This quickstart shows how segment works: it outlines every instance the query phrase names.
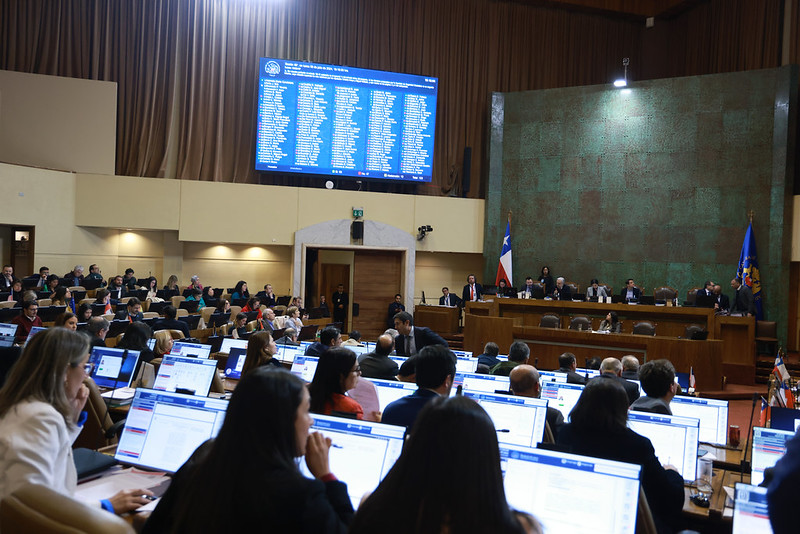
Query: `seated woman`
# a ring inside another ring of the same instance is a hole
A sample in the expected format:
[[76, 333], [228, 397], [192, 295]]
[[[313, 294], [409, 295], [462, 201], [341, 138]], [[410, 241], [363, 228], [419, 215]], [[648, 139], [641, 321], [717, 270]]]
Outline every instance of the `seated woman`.
[[233, 325], [229, 327], [229, 332], [234, 339], [238, 339], [242, 337], [248, 333], [247, 326], [247, 313], [241, 312], [236, 315], [236, 319]]
[[299, 333], [303, 326], [302, 320], [300, 318], [300, 309], [295, 306], [291, 306], [286, 309], [285, 314], [287, 317], [284, 323], [284, 327], [290, 327], [294, 329]]
[[169, 291], [177, 291], [179, 296], [180, 292], [180, 288], [178, 284], [178, 279], [176, 275], [170, 275], [163, 289]]
[[587, 300], [594, 298], [595, 299], [599, 297], [609, 297], [605, 287], [600, 287], [598, 279], [595, 278], [591, 280], [590, 285], [587, 289], [586, 294]]
[[70, 312], [64, 312], [56, 317], [54, 322], [54, 326], [59, 327], [63, 327], [73, 331], [77, 331], [78, 320], [77, 316]]
[[605, 319], [600, 323], [598, 331], [616, 333], [620, 333], [622, 324], [618, 319], [617, 313], [612, 311], [608, 313]]
[[311, 395], [311, 412], [329, 415], [333, 412], [340, 412], [346, 414], [354, 414], [357, 419], [363, 419], [363, 409], [359, 403], [346, 395], [347, 391], [354, 388], [361, 372], [354, 352], [348, 349], [339, 347], [329, 349], [321, 355], [314, 377], [308, 389]]
[[269, 332], [264, 331], [260, 331], [252, 334], [248, 340], [247, 347], [246, 358], [242, 370], [242, 376], [259, 367], [266, 366], [273, 366], [282, 368], [282, 364], [274, 356], [278, 353], [278, 349]]
[[104, 314], [114, 313], [113, 312], [110, 292], [107, 289], [103, 288], [97, 290], [95, 304], [104, 304]]
[[121, 340], [117, 343], [116, 348], [140, 351], [140, 356], [136, 368], [134, 372], [134, 376], [138, 376], [139, 369], [143, 362], [149, 363], [155, 358], [155, 354], [149, 348], [147, 344], [149, 339], [152, 338], [152, 330], [148, 325], [141, 322], [132, 322], [127, 327]]
[[199, 303], [197, 310], [200, 310], [205, 307], [205, 302], [202, 295], [202, 290], [196, 288], [191, 290], [191, 294], [184, 300], [189, 301], [198, 301]]
[[[432, 399], [421, 412], [409, 433], [401, 455], [379, 486], [360, 506], [351, 526], [350, 534], [378, 532], [392, 534], [419, 532], [460, 534], [478, 532], [531, 534], [541, 532], [538, 522], [527, 514], [516, 513], [510, 509], [505, 496], [496, 430], [492, 420], [477, 403], [465, 397], [456, 396]], [[480, 505], [464, 495], [480, 495]]]
[[22, 280], [15, 279], [11, 286], [9, 295], [6, 301], [14, 301], [21, 305], [23, 299], [23, 293], [24, 293]]
[[501, 278], [498, 284], [496, 296], [501, 297], [516, 297], [517, 295], [515, 291], [509, 285], [508, 287], [507, 281], [503, 278]]
[[174, 342], [171, 336], [158, 334], [155, 345], [153, 350], [155, 358], [153, 359], [162, 358], [166, 355], [170, 354], [173, 346]]
[[642, 465], [641, 483], [660, 533], [669, 530], [668, 526], [681, 512], [684, 501], [683, 478], [671, 465], [662, 467], [656, 456], [650, 440], [636, 433], [627, 427], [628, 399], [623, 387], [614, 380], [589, 380], [570, 416], [570, 422], [561, 428], [557, 437], [557, 443], [566, 447], [568, 452]]
[[52, 274], [48, 276], [46, 285], [41, 289], [44, 291], [54, 292], [59, 285], [60, 280], [58, 275]]
[[156, 296], [158, 291], [157, 284], [157, 279], [151, 276], [142, 282], [142, 287], [147, 290], [147, 294], [145, 300], [152, 302], [162, 302], [165, 301], [161, 298]]
[[74, 312], [74, 303], [70, 290], [65, 286], [60, 286], [54, 291], [51, 302], [51, 306], [67, 306], [67, 311]]
[[261, 308], [261, 303], [259, 297], [251, 297], [246, 305], [241, 310], [244, 314], [253, 311], [258, 311], [257, 319], [261, 322], [263, 315]]
[[[309, 413], [309, 396], [303, 381], [283, 369], [259, 368], [243, 376], [232, 396], [223, 425], [217, 437], [201, 445], [177, 473], [161, 501], [144, 525], [142, 533], [249, 532], [346, 533], [354, 512], [345, 485], [330, 472], [328, 457], [331, 440], [316, 432], [308, 433], [313, 421]], [[313, 479], [302, 476], [295, 459], [303, 456]], [[208, 491], [212, 488], [224, 488], [224, 491]]]
[[231, 297], [232, 300], [241, 299], [248, 299], [251, 297], [248, 290], [246, 281], [240, 280], [236, 285], [232, 294]]
[[[82, 334], [63, 328], [51, 328], [35, 336], [25, 348], [0, 391], [0, 474], [0, 501], [27, 483], [43, 484], [64, 495], [73, 496], [77, 483], [77, 475], [72, 453], [72, 443], [80, 432], [87, 415], [83, 410], [90, 390], [82, 383], [93, 369], [89, 363], [89, 339]], [[119, 514], [133, 510], [149, 502], [143, 496], [153, 494], [142, 488], [119, 492], [108, 500], [96, 502], [97, 506]]]
[[90, 304], [85, 302], [79, 305], [77, 313], [76, 313], [79, 323], [86, 323], [92, 316], [92, 310]]

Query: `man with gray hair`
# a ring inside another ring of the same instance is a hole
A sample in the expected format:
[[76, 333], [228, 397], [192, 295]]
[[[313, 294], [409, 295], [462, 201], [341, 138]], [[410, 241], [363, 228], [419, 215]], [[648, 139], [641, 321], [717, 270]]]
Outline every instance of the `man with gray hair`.
[[669, 405], [672, 399], [679, 391], [680, 387], [675, 380], [675, 369], [671, 362], [665, 359], [660, 359], [647, 362], [641, 366], [639, 374], [646, 396], [639, 398], [631, 404], [631, 410], [672, 415]]
[[509, 376], [512, 369], [518, 365], [527, 363], [530, 355], [530, 350], [526, 343], [519, 341], [515, 341], [510, 347], [507, 361], [502, 361], [491, 369], [491, 375]]
[[496, 357], [499, 355], [499, 346], [493, 342], [489, 342], [485, 344], [483, 353], [478, 358], [478, 365], [484, 364], [490, 369], [499, 364], [500, 360]]
[[85, 268], [81, 265], [76, 265], [72, 271], [64, 275], [64, 279], [68, 280], [70, 286], [79, 286], [83, 283], [84, 277], [83, 272]]
[[560, 300], [571, 301], [572, 299], [571, 287], [565, 284], [565, 280], [564, 277], [558, 277], [556, 281], [556, 285], [553, 292], [553, 300]]
[[[538, 370], [533, 366], [526, 364], [520, 364], [513, 368], [509, 374], [510, 380], [510, 389], [514, 395], [523, 397], [536, 398], [540, 398], [540, 387]], [[554, 438], [556, 438], [559, 430], [564, 423], [564, 418], [562, 413], [555, 407], [547, 406], [546, 419]]]
[[100, 316], [90, 317], [87, 323], [86, 329], [91, 338], [90, 343], [91, 347], [93, 348], [97, 346], [102, 347], [106, 347], [105, 339], [110, 327], [109, 321]]
[[289, 327], [284, 330], [284, 335], [280, 338], [275, 340], [276, 345], [300, 346], [302, 344], [297, 340], [298, 332], [293, 328]]
[[621, 377], [629, 380], [639, 380], [639, 366], [640, 368], [639, 360], [635, 356], [631, 355], [624, 355], [621, 360], [622, 366], [622, 370]]
[[602, 361], [600, 369], [601, 374], [589, 381], [598, 380], [614, 380], [621, 384], [625, 390], [629, 400], [629, 405], [633, 403], [640, 396], [639, 389], [636, 384], [621, 377], [622, 367], [620, 360], [609, 356]]

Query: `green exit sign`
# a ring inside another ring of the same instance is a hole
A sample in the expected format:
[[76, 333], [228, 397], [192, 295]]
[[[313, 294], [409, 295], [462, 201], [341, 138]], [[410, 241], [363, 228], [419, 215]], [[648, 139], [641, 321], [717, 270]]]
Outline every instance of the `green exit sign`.
[[356, 218], [362, 218], [364, 213], [364, 212], [363, 208], [354, 208], [352, 209], [353, 217]]

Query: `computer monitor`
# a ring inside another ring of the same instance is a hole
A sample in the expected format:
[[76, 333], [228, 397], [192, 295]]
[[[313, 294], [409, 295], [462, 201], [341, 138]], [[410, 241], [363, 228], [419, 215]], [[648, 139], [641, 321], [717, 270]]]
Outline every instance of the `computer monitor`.
[[32, 327], [25, 341], [25, 345], [36, 335], [41, 332], [45, 331], [48, 328], [44, 327], [34, 327], [36, 326]]
[[463, 395], [478, 402], [490, 416], [495, 426], [499, 442], [530, 447], [534, 447], [542, 441], [546, 424], [547, 406], [547, 401], [542, 399], [500, 394], [464, 391]]
[[279, 361], [289, 363], [293, 363], [296, 357], [304, 355], [305, 349], [299, 346], [285, 345], [278, 346], [279, 351], [275, 356]]
[[769, 533], [773, 532], [769, 519], [767, 496], [767, 488], [736, 482], [735, 487], [735, 495], [731, 534], [742, 534]]
[[291, 368], [291, 372], [305, 381], [310, 382], [312, 381], [319, 361], [319, 357], [303, 356], [296, 356]]
[[724, 400], [682, 396], [675, 396], [669, 404], [673, 415], [695, 417], [700, 420], [700, 428], [699, 441], [707, 443], [725, 445], [727, 441], [728, 423], [728, 401]]
[[473, 353], [472, 351], [452, 350], [452, 351], [456, 356], [457, 357], [462, 357], [471, 358], [473, 357]]
[[[401, 453], [406, 428], [399, 426], [314, 414], [314, 422], [312, 429], [331, 439], [332, 445], [329, 451], [330, 470], [347, 483], [348, 491], [354, 509], [358, 507], [364, 494], [374, 490], [390, 470]], [[313, 478], [307, 468], [305, 462], [300, 462], [301, 470], [305, 475]]]
[[224, 371], [225, 377], [231, 379], [240, 379], [243, 366], [245, 362], [247, 349], [239, 347], [233, 347], [230, 351], [226, 364], [226, 367]]
[[93, 365], [91, 377], [99, 387], [116, 389], [130, 386], [131, 380], [140, 355], [140, 351], [103, 347], [94, 347], [91, 352], [90, 361]]
[[115, 459], [122, 463], [172, 473], [176, 472], [191, 455], [199, 445], [218, 434], [223, 422], [228, 404], [228, 400], [174, 393], [162, 392], [138, 388], [135, 393], [117, 449]]
[[539, 370], [539, 379], [540, 385], [546, 382], [550, 382], [567, 383], [568, 374], [555, 371], [549, 371]]
[[795, 435], [795, 431], [790, 431], [759, 427], [753, 427], [753, 433], [751, 463], [751, 484], [758, 486], [763, 482], [764, 476], [764, 470], [774, 466], [780, 458], [782, 458], [786, 451], [786, 442]]
[[416, 383], [389, 380], [366, 378], [361, 378], [371, 382], [375, 385], [378, 397], [378, 400], [381, 412], [383, 412], [388, 404], [408, 395], [413, 394], [417, 389]]
[[223, 353], [230, 354], [230, 349], [234, 347], [247, 348], [247, 339], [235, 339], [226, 337], [224, 338], [220, 347], [219, 352]]
[[575, 372], [580, 375], [588, 379], [595, 377], [600, 375], [600, 371], [595, 369], [576, 368]]
[[570, 413], [576, 404], [585, 387], [583, 384], [575, 384], [551, 382], [545, 382], [541, 384], [541, 391], [540, 398], [548, 400], [549, 406], [558, 409], [563, 415], [566, 422], [570, 420]]
[[0, 323], [0, 347], [9, 347], [13, 346], [18, 326], [14, 324]]
[[462, 390], [467, 391], [492, 393], [499, 392], [506, 392], [510, 390], [510, 381], [509, 377], [497, 375], [491, 375], [471, 373], [459, 373], [457, 370], [451, 394], [454, 394], [458, 385], [462, 385]]
[[194, 391], [196, 396], [208, 396], [216, 369], [217, 362], [214, 360], [180, 356], [170, 354], [164, 356], [152, 389], [163, 391], [174, 392], [178, 389]]
[[800, 428], [800, 411], [792, 408], [787, 408], [776, 406], [772, 406], [770, 409], [770, 428], [795, 432]]
[[476, 358], [457, 356], [457, 360], [456, 367], [457, 372], [470, 373], [475, 373], [478, 363], [478, 359]]
[[652, 444], [659, 462], [663, 465], [673, 465], [681, 475], [686, 483], [695, 482], [697, 469], [697, 456], [699, 440], [699, 419], [692, 417], [688, 417], [631, 411], [628, 415], [628, 426], [635, 432], [649, 439]]
[[356, 354], [356, 355], [360, 355], [369, 353], [370, 349], [366, 346], [344, 345], [341, 347], [350, 350]]
[[200, 358], [205, 359], [209, 358], [211, 353], [211, 346], [203, 344], [175, 341], [170, 352], [171, 355], [175, 355]]
[[541, 522], [545, 532], [564, 534], [584, 534], [589, 530], [594, 534], [633, 534], [636, 529], [641, 466], [603, 459], [505, 444], [500, 444], [501, 465], [504, 473], [504, 485], [506, 497], [511, 508], [532, 514]]

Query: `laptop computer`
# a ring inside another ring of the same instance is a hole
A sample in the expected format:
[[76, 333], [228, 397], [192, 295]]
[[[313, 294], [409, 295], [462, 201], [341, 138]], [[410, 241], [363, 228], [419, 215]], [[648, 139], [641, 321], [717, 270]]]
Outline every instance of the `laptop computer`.
[[547, 371], [539, 370], [540, 385], [545, 382], [551, 382], [566, 383], [568, 378], [568, 374], [555, 371]]
[[239, 347], [231, 347], [224, 372], [226, 378], [233, 379], [240, 379], [243, 366], [245, 362], [247, 349]]
[[673, 415], [699, 418], [700, 422], [699, 440], [705, 443], [718, 444], [724, 446], [727, 442], [729, 404], [727, 400], [711, 399], [683, 396], [675, 396], [669, 404]]
[[225, 337], [223, 340], [218, 352], [229, 354], [231, 349], [235, 347], [247, 349], [247, 339], [237, 339]]
[[674, 465], [683, 478], [685, 483], [692, 483], [697, 477], [697, 457], [699, 442], [699, 418], [631, 411], [628, 416], [628, 427], [637, 433], [649, 439], [654, 447], [656, 456], [662, 465]]
[[206, 344], [182, 342], [183, 341], [175, 341], [170, 352], [171, 355], [175, 355], [205, 359], [209, 358], [211, 351], [211, 346]]
[[100, 388], [106, 388], [111, 390], [101, 394], [104, 398], [116, 401], [123, 401], [132, 399], [135, 389], [130, 387], [131, 383], [140, 355], [140, 351], [103, 347], [94, 347], [91, 352], [90, 361], [93, 365], [91, 377]]
[[[400, 426], [314, 414], [313, 431], [318, 431], [331, 440], [333, 444], [329, 451], [330, 470], [347, 483], [348, 492], [354, 509], [358, 507], [364, 494], [374, 490], [390, 470], [401, 453], [406, 429]], [[300, 462], [301, 471], [308, 477], [313, 478], [307, 468], [305, 462]]]
[[13, 346], [18, 326], [14, 324], [0, 323], [0, 347], [9, 347]]
[[24, 343], [25, 345], [36, 335], [41, 332], [45, 331], [48, 328], [44, 327], [32, 327]]
[[457, 372], [471, 373], [475, 373], [478, 363], [478, 359], [469, 357], [457, 356], [457, 361], [456, 368]]
[[769, 533], [773, 532], [769, 519], [767, 496], [767, 488], [736, 482], [735, 487], [734, 507], [732, 519], [732, 529], [731, 534], [742, 534]]
[[319, 357], [314, 357], [302, 355], [298, 355], [294, 359], [291, 369], [291, 372], [305, 381], [310, 383], [313, 379], [319, 361]]
[[786, 452], [786, 442], [795, 435], [794, 431], [781, 430], [761, 427], [754, 427], [753, 432], [751, 462], [751, 484], [758, 486], [763, 482], [764, 476], [764, 470], [774, 466], [777, 462]]
[[523, 447], [500, 443], [501, 464], [506, 497], [511, 508], [532, 514], [541, 522], [544, 532], [563, 534], [584, 534], [589, 531], [595, 534], [635, 534], [636, 528], [641, 466], [609, 460], [548, 450]]
[[548, 400], [549, 406], [558, 409], [563, 415], [565, 421], [569, 422], [570, 418], [569, 414], [572, 410], [577, 402], [585, 387], [583, 384], [575, 384], [552, 382], [543, 382], [541, 385], [541, 391], [540, 398]]
[[464, 391], [463, 395], [478, 402], [490, 416], [496, 427], [498, 442], [533, 447], [542, 441], [545, 429], [548, 401], [543, 399], [523, 397], [510, 395]]
[[228, 404], [228, 400], [143, 389], [137, 389], [115, 454], [116, 460], [125, 464], [172, 473], [176, 472], [191, 455], [204, 441], [217, 435], [223, 423]]
[[388, 404], [413, 393], [418, 389], [415, 383], [369, 378], [360, 378], [360, 380], [367, 380], [375, 385], [380, 409], [382, 413]]
[[197, 396], [208, 396], [218, 363], [213, 360], [171, 355], [166, 355], [163, 359], [153, 385], [153, 389], [162, 391], [187, 393], [192, 392]]
[[287, 345], [278, 345], [279, 351], [275, 356], [279, 361], [290, 364], [294, 362], [295, 358], [299, 356], [303, 356], [305, 349], [299, 346]]
[[795, 432], [800, 428], [800, 410], [775, 406], [770, 407], [770, 428]]

